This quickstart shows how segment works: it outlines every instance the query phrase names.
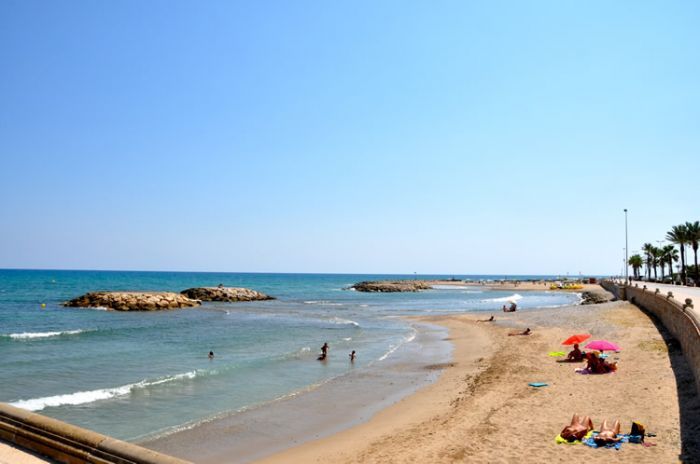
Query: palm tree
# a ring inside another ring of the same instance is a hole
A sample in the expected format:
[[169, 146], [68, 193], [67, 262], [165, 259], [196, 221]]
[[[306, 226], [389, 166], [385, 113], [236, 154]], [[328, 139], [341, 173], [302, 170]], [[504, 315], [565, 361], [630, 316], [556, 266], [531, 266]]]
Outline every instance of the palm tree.
[[694, 254], [695, 275], [694, 279], [695, 281], [695, 285], [699, 285], [700, 277], [698, 270], [698, 265], [697, 256], [698, 248], [700, 240], [700, 221], [695, 221], [694, 223], [686, 222], [685, 226], [687, 233], [687, 237], [688, 241], [692, 247]]
[[652, 263], [654, 274], [654, 281], [657, 281], [657, 267], [659, 264], [659, 259], [661, 254], [661, 250], [657, 247], [652, 247], [651, 251]]
[[653, 245], [649, 243], [644, 243], [641, 250], [645, 253], [645, 260], [646, 268], [647, 280], [651, 280], [651, 267], [653, 260], [652, 255], [653, 249]]
[[642, 257], [638, 254], [634, 254], [636, 255], [632, 255], [629, 259], [628, 264], [633, 267], [633, 273], [635, 277], [635, 279], [639, 279], [639, 271], [640, 269], [643, 265], [643, 261]]
[[662, 248], [664, 259], [668, 262], [669, 270], [669, 275], [673, 282], [673, 261], [677, 262], [679, 258], [678, 255], [678, 250], [672, 245], [667, 245]]
[[684, 286], [686, 284], [685, 263], [685, 252], [684, 247], [688, 242], [686, 225], [682, 224], [682, 225], [673, 226], [671, 231], [667, 232], [666, 239], [673, 243], [679, 245], [680, 251], [681, 267], [680, 274], [681, 282]]
[[657, 258], [658, 264], [660, 267], [661, 278], [661, 282], [663, 282], [665, 278], [665, 267], [667, 259], [666, 256], [665, 251], [665, 247], [663, 248], [657, 248]]

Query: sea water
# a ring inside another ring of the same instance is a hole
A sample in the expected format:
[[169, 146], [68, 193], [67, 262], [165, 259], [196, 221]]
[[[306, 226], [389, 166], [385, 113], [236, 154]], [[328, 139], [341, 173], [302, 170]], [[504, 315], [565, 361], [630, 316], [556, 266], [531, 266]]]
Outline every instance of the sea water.
[[[519, 309], [575, 304], [580, 298], [572, 293], [492, 291], [466, 284], [457, 286], [441, 286], [419, 293], [363, 293], [347, 289], [354, 282], [414, 276], [80, 271], [0, 270], [0, 400], [125, 440], [141, 440], [228, 413], [288, 397], [358, 369], [367, 368], [395, 356], [416, 337], [416, 328], [399, 316], [498, 311], [507, 301], [517, 301]], [[153, 290], [178, 291], [197, 286], [221, 285], [252, 288], [274, 296], [277, 300], [240, 303], [206, 303], [197, 308], [154, 312], [126, 312], [61, 307], [62, 302], [92, 290]], [[327, 362], [315, 361], [324, 342], [331, 345]], [[418, 276], [418, 278], [451, 278], [486, 279], [490, 276]], [[355, 349], [359, 355], [353, 367], [348, 361], [348, 354]], [[540, 276], [512, 276], [521, 280]], [[207, 357], [210, 350], [215, 352], [214, 360]]]

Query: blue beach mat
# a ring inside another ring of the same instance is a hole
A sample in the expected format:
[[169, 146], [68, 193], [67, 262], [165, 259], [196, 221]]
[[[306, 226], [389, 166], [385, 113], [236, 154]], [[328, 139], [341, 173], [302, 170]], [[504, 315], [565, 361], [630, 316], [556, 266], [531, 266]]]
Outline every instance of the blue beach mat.
[[539, 382], [532, 382], [528, 384], [529, 386], [536, 387], [536, 388], [548, 386], [548, 384], [547, 383]]
[[598, 434], [598, 432], [593, 432], [593, 434], [587, 438], [583, 439], [583, 444], [593, 448], [606, 448], [619, 450], [623, 443], [630, 443], [630, 436], [621, 434], [617, 435], [617, 438], [621, 438], [621, 440], [615, 443], [609, 443], [600, 447], [597, 443], [596, 444], [594, 439]]

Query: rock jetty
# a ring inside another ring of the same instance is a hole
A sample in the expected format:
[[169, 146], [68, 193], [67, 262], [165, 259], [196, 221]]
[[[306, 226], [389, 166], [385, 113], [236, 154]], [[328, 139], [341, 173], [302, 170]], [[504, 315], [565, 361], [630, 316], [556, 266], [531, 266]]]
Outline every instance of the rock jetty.
[[354, 284], [350, 288], [363, 292], [416, 292], [430, 289], [432, 288], [431, 284], [425, 281], [417, 280], [398, 280], [396, 281], [365, 281]]
[[613, 295], [610, 293], [602, 289], [598, 290], [591, 290], [582, 292], [581, 295], [582, 298], [581, 305], [585, 305], [598, 304], [609, 302], [613, 299]]
[[181, 294], [192, 299], [204, 301], [229, 302], [250, 301], [271, 300], [275, 298], [251, 289], [243, 288], [218, 286], [220, 287], [206, 287], [192, 288], [182, 291]]
[[184, 295], [172, 292], [117, 292], [105, 291], [103, 292], [91, 292], [66, 302], [63, 305], [67, 307], [103, 307], [111, 310], [124, 311], [147, 311], [164, 310], [199, 306], [201, 302], [195, 299], [191, 299]]

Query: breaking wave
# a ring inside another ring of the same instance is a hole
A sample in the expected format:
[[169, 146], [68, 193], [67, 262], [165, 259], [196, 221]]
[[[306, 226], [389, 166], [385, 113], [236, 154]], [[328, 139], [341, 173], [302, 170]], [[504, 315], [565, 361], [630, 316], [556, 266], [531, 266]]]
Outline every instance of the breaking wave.
[[66, 394], [17, 401], [9, 404], [13, 406], [32, 411], [40, 411], [48, 407], [56, 407], [66, 405], [77, 405], [124, 396], [130, 394], [133, 390], [143, 389], [180, 380], [191, 380], [198, 376], [198, 371], [193, 371], [151, 380], [144, 380], [140, 382], [112, 388], [100, 389], [88, 391], [82, 391]]
[[521, 295], [516, 293], [516, 294], [511, 295], [506, 297], [487, 299], [481, 300], [484, 302], [504, 302], [517, 301], [523, 298]]
[[333, 317], [333, 318], [329, 320], [330, 323], [340, 325], [351, 325], [358, 328], [360, 327], [360, 324], [355, 321], [347, 319], [345, 319], [337, 317]]
[[82, 333], [89, 332], [92, 330], [77, 329], [79, 330], [60, 331], [38, 332], [32, 332], [14, 333], [6, 335], [1, 335], [0, 337], [4, 337], [16, 340], [27, 340], [47, 338], [65, 336], [76, 335]]

